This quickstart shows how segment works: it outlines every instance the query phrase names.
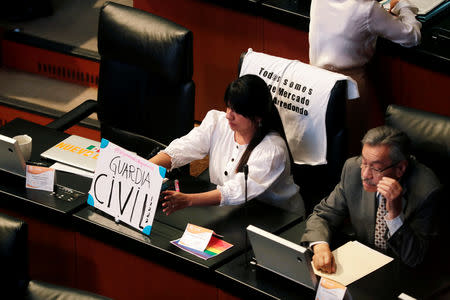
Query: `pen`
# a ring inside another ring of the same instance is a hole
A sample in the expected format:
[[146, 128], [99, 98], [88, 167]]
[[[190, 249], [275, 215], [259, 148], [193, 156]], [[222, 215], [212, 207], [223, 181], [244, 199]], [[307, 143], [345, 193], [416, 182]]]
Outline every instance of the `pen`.
[[179, 184], [179, 180], [177, 179], [175, 179], [174, 182], [176, 192], [180, 192]]

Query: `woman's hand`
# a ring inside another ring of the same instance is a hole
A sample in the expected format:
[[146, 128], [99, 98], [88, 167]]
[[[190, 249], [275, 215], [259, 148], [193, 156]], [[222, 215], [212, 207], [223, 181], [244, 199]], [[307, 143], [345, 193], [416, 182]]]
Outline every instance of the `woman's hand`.
[[178, 192], [171, 190], [167, 190], [162, 192], [163, 196], [163, 202], [162, 204], [163, 208], [163, 212], [167, 215], [169, 215], [178, 210], [181, 209], [192, 206], [192, 201], [190, 195], [184, 193]]

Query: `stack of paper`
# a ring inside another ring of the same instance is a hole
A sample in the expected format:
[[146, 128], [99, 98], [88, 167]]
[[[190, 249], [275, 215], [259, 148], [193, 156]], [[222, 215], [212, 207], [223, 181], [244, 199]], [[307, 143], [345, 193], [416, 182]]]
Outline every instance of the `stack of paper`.
[[352, 241], [345, 244], [332, 252], [334, 256], [337, 268], [336, 273], [332, 274], [323, 273], [315, 269], [313, 264], [314, 271], [316, 275], [336, 281], [346, 286], [359, 279], [369, 274], [393, 260], [394, 259], [356, 241]]

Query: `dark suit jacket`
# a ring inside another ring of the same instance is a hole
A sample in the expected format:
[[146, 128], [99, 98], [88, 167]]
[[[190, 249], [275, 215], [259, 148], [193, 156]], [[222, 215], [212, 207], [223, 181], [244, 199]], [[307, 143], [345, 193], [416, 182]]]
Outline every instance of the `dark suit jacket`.
[[[345, 219], [349, 218], [356, 235], [358, 241], [373, 247], [377, 201], [374, 193], [365, 191], [362, 185], [360, 167], [361, 160], [357, 156], [346, 160], [341, 176], [341, 180], [330, 195], [319, 203], [307, 220], [305, 232], [301, 240], [302, 243], [318, 241], [325, 241], [330, 243], [332, 233], [337, 230]], [[435, 234], [435, 230], [432, 218], [437, 204], [436, 196], [440, 188], [439, 181], [431, 170], [412, 159], [400, 182], [403, 188], [402, 202], [404, 219], [403, 225], [388, 240], [388, 248], [407, 265], [414, 266], [420, 263], [424, 257], [431, 237]]]

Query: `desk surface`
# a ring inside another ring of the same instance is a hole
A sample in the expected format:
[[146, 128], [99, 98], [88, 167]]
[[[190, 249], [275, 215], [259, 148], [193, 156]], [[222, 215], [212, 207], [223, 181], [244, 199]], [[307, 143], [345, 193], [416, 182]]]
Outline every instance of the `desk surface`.
[[[190, 208], [178, 211], [169, 216], [163, 215], [160, 204], [156, 216], [151, 235], [148, 237], [124, 225], [115, 223], [112, 217], [106, 215], [91, 207], [85, 207], [86, 197], [69, 202], [44, 196], [43, 191], [24, 189], [24, 178], [5, 173], [3, 174], [4, 180], [0, 180], [0, 191], [30, 203], [52, 210], [67, 214], [79, 210], [74, 215], [76, 229], [83, 228], [89, 233], [96, 233], [99, 240], [105, 235], [114, 236], [123, 242], [138, 243], [138, 245], [159, 250], [209, 269], [243, 252], [247, 248], [245, 229], [249, 224], [254, 224], [272, 232], [280, 232], [301, 221], [301, 217], [255, 200], [244, 205], [223, 207], [206, 207]], [[221, 235], [234, 246], [220, 255], [205, 261], [190, 254], [170, 244], [170, 241], [181, 237], [188, 222], [209, 228]], [[33, 138], [32, 160], [40, 161], [40, 153], [67, 137], [69, 135], [20, 119], [16, 119], [0, 129], [0, 133], [10, 136], [26, 133]], [[87, 193], [90, 187], [91, 179], [62, 172], [58, 172], [57, 176], [58, 184], [72, 188]], [[183, 191], [188, 192], [199, 192], [209, 190], [214, 187], [193, 177], [180, 178], [180, 184]]]
[[[250, 223], [275, 233], [280, 232], [300, 222], [302, 218], [295, 214], [290, 213], [255, 200], [246, 205], [222, 207], [207, 207], [189, 208], [178, 211], [169, 216], [163, 215], [160, 204], [156, 214], [151, 233], [148, 237], [122, 224], [116, 224], [111, 217], [105, 215], [94, 208], [88, 207], [76, 212], [74, 216], [77, 228], [83, 228], [83, 231], [92, 235], [101, 240], [103, 235], [108, 235], [120, 244], [134, 244], [143, 249], [150, 247], [171, 254], [173, 259], [193, 263], [201, 269], [213, 269], [234, 257], [245, 251], [250, 246], [246, 241], [246, 228]], [[234, 245], [220, 255], [204, 260], [184, 251], [173, 245], [169, 242], [181, 237], [188, 223], [190, 223], [208, 228], [223, 236], [224, 240]], [[187, 188], [188, 180], [180, 179], [180, 184]], [[195, 180], [190, 183], [195, 184]]]
[[[396, 259], [379, 269], [349, 285], [348, 290], [353, 299], [363, 300], [386, 299], [396, 299], [401, 293], [405, 293], [417, 299], [434, 299], [436, 294], [450, 287], [450, 271], [435, 269], [433, 264], [414, 269], [406, 266]], [[315, 292], [278, 275], [249, 264], [249, 260], [254, 255], [251, 251], [247, 254], [243, 254], [216, 270], [221, 282], [225, 281], [227, 285], [233, 286], [238, 292], [247, 295], [261, 295], [269, 298], [290, 299], [299, 299], [299, 294], [305, 295], [305, 299], [313, 299]], [[298, 244], [305, 227], [305, 221], [279, 234], [284, 238]]]
[[[25, 178], [7, 173], [2, 171], [0, 174], [0, 192], [11, 198], [17, 199], [21, 199], [24, 203], [37, 206], [57, 213], [66, 215], [85, 205], [86, 200], [83, 196], [72, 201], [61, 200], [49, 195], [49, 192], [29, 189], [25, 189]], [[15, 119], [4, 126], [0, 128], [0, 134], [12, 137], [21, 134], [27, 134], [32, 137], [32, 152], [30, 161], [41, 161], [40, 154], [60, 141], [66, 138], [68, 134], [61, 132], [21, 119]], [[80, 191], [86, 191], [90, 186], [91, 179], [86, 178], [71, 174], [57, 171], [56, 181], [58, 185]]]
[[[267, 205], [258, 201], [251, 201], [245, 205], [232, 207], [210, 207], [186, 209], [165, 217], [159, 210], [153, 225], [151, 235], [147, 236], [122, 224], [116, 224], [112, 218], [103, 214], [90, 206], [83, 207], [85, 200], [77, 206], [70, 202], [60, 201], [42, 201], [38, 194], [29, 194], [24, 187], [23, 178], [0, 172], [0, 193], [12, 199], [16, 203], [32, 203], [48, 210], [56, 211], [65, 216], [69, 215], [74, 230], [94, 236], [97, 240], [111, 244], [118, 248], [132, 253], [137, 252], [148, 259], [182, 272], [214, 280], [217, 285], [225, 290], [239, 289], [242, 295], [254, 294], [259, 297], [280, 298], [286, 299], [303, 297], [310, 300], [314, 295], [313, 291], [270, 272], [248, 265], [248, 259], [252, 256], [251, 252], [246, 252], [245, 231], [246, 224], [252, 224], [278, 234], [297, 243], [304, 230], [304, 223], [296, 224], [301, 221], [298, 216]], [[449, 270], [434, 272], [410, 269], [395, 261], [348, 286], [353, 299], [383, 299], [396, 298], [402, 291], [414, 297], [425, 298], [447, 287], [450, 281]], [[172, 245], [170, 241], [181, 237], [187, 222], [211, 228], [235, 246], [220, 255], [206, 261], [196, 257]], [[10, 136], [26, 133], [33, 137], [33, 147], [32, 160], [39, 160], [40, 153], [68, 135], [17, 118], [0, 129], [0, 133]], [[60, 184], [86, 192], [90, 186], [90, 180], [77, 176], [64, 173], [57, 179]], [[194, 179], [180, 179], [181, 187], [186, 192], [211, 187], [204, 185]], [[1, 204], [5, 202], [2, 195]]]

